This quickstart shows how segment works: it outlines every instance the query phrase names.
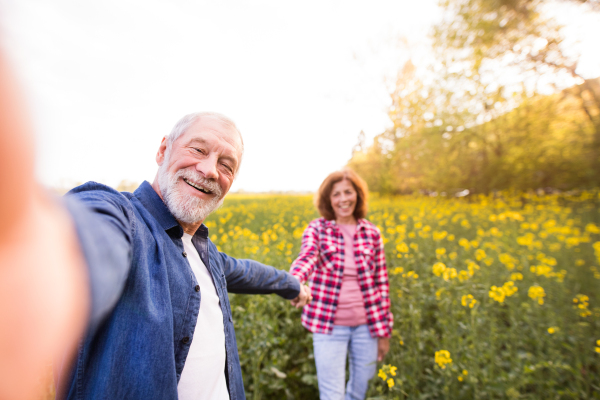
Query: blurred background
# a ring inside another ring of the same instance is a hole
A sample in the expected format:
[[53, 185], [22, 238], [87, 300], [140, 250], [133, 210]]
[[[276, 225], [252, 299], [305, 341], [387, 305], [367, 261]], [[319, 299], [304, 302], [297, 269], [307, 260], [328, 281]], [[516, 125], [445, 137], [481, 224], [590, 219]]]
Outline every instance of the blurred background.
[[456, 0], [392, 1], [310, 1], [298, 2], [229, 0], [220, 2], [111, 0], [102, 2], [14, 0], [0, 0], [2, 39], [25, 89], [38, 136], [37, 144], [38, 176], [45, 185], [65, 189], [90, 179], [124, 188], [153, 178], [156, 168], [154, 155], [161, 139], [182, 115], [203, 109], [224, 112], [237, 122], [247, 143], [244, 165], [232, 191], [314, 191], [327, 173], [349, 163], [367, 178], [372, 190], [384, 193], [487, 191], [494, 189], [551, 187], [561, 189], [597, 185], [599, 176], [600, 126], [599, 52], [600, 20], [597, 1]]

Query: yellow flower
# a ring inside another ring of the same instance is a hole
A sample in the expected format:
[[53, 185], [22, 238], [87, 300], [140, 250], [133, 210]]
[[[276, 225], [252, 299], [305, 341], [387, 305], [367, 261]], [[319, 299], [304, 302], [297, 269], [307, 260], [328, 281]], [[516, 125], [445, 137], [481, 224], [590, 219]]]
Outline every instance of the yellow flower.
[[466, 307], [473, 308], [477, 302], [471, 294], [467, 294], [469, 295], [463, 295], [461, 299], [461, 302], [462, 306]]
[[390, 365], [389, 371], [392, 376], [396, 376], [396, 373], [397, 367], [393, 366]]
[[380, 368], [378, 375], [381, 379], [385, 381], [387, 378], [387, 376], [385, 372], [381, 369]]
[[445, 264], [441, 262], [438, 262], [433, 265], [433, 273], [437, 276], [441, 276], [444, 271], [446, 270], [446, 266]]
[[433, 234], [433, 240], [438, 241], [444, 239], [447, 235], [448, 234], [447, 231], [443, 231], [439, 232], [440, 231], [434, 231]]
[[589, 233], [596, 234], [600, 233], [600, 229], [599, 227], [592, 223], [588, 223], [585, 228], [585, 231]]
[[512, 273], [510, 277], [511, 280], [514, 281], [519, 280], [523, 280], [523, 276], [522, 274], [517, 272], [518, 273]]
[[436, 255], [440, 256], [446, 254], [446, 249], [444, 248], [437, 248], [436, 251]]
[[443, 369], [445, 369], [447, 364], [453, 363], [452, 362], [450, 352], [446, 350], [440, 350], [435, 352], [435, 362]]
[[457, 377], [458, 381], [462, 382], [463, 381], [463, 377], [461, 376], [459, 376]]
[[585, 295], [581, 294], [579, 294], [573, 299], [573, 303], [577, 305], [576, 306], [578, 310], [580, 316], [585, 318], [591, 315], [591, 313], [588, 309], [589, 303], [589, 297]]
[[456, 259], [457, 258], [457, 254], [456, 252], [453, 252], [449, 253], [448, 257], [452, 260]]
[[480, 261], [486, 258], [486, 254], [484, 250], [482, 249], [477, 249], [475, 252], [475, 256], [478, 261]]
[[465, 369], [463, 369], [462, 374], [466, 376], [468, 375], [468, 371]]
[[455, 268], [446, 268], [443, 272], [443, 276], [442, 276], [445, 281], [448, 281], [457, 277], [457, 272]]
[[539, 286], [531, 286], [528, 291], [528, 295], [533, 301], [537, 300], [538, 304], [543, 305], [544, 303], [544, 297], [546, 296], [545, 292], [543, 288]]
[[496, 301], [500, 303], [503, 303], [505, 299], [506, 295], [502, 287], [498, 287], [494, 285], [495, 286], [492, 286], [489, 292], [489, 297]]
[[513, 281], [509, 281], [505, 283], [504, 284], [502, 288], [504, 291], [507, 297], [509, 297], [511, 296], [518, 291], [518, 288], [514, 286], [514, 282]]
[[391, 388], [395, 385], [394, 380], [391, 378], [387, 380], [388, 387]]
[[396, 246], [397, 251], [403, 253], [408, 253], [409, 249], [407, 244], [403, 242]]
[[467, 260], [467, 267], [470, 276], [473, 276], [476, 270], [479, 270], [480, 268], [476, 263], [470, 260]]
[[559, 329], [558, 327], [552, 326], [554, 327], [549, 327], [548, 329], [548, 333], [551, 334], [552, 334], [556, 333]]

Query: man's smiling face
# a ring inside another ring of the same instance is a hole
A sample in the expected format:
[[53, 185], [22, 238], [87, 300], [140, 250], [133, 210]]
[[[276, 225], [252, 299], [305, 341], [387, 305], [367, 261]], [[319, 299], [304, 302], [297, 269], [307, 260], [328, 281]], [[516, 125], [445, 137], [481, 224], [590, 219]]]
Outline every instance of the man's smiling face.
[[209, 116], [202, 116], [197, 120], [173, 143], [169, 145], [168, 139], [164, 139], [157, 155], [157, 163], [159, 164], [158, 181], [161, 196], [171, 212], [180, 222], [191, 224], [200, 223], [215, 209], [221, 204], [224, 197], [231, 187], [242, 156], [242, 142], [238, 131], [232, 126], [215, 117]]

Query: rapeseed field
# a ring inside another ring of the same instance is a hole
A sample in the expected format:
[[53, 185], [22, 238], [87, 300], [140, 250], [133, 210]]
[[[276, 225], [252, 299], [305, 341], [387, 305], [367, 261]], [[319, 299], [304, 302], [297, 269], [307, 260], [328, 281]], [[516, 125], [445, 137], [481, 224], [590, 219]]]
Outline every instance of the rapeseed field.
[[[402, 197], [372, 197], [367, 218], [378, 226], [384, 239], [390, 282], [390, 292], [395, 322], [390, 352], [370, 384], [369, 399], [579, 399], [600, 398], [600, 216], [598, 212], [600, 194], [597, 190], [563, 194], [511, 193], [506, 192], [460, 198], [416, 196]], [[318, 394], [310, 334], [300, 325], [300, 312], [277, 296], [230, 295], [248, 399], [316, 399]], [[287, 270], [299, 251], [304, 228], [317, 214], [310, 196], [230, 195], [221, 209], [209, 218], [210, 237], [222, 251], [239, 258], [250, 258]]]

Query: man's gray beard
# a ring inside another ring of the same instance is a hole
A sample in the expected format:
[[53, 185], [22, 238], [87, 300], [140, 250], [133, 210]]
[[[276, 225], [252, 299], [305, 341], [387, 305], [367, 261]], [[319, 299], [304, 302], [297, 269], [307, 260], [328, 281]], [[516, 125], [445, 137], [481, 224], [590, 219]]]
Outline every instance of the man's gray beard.
[[[165, 160], [158, 170], [158, 181], [163, 199], [167, 207], [171, 213], [178, 221], [190, 224], [193, 224], [204, 221], [210, 214], [221, 206], [223, 202], [221, 187], [215, 182], [204, 178], [194, 170], [184, 169], [178, 171], [171, 176], [167, 170], [168, 156]], [[209, 200], [204, 200], [190, 195], [182, 194], [176, 184], [180, 177], [185, 178], [193, 182], [201, 185], [215, 194], [215, 196]]]

